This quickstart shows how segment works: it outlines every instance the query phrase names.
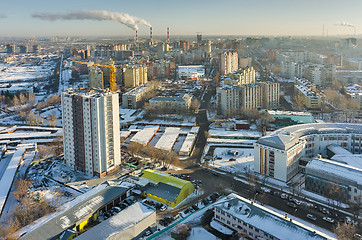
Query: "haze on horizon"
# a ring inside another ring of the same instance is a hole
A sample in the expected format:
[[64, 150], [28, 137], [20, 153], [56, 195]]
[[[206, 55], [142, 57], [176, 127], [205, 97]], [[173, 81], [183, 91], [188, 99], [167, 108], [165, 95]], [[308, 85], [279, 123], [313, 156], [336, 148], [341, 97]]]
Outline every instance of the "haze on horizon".
[[[113, 20], [96, 20], [73, 18], [69, 20], [64, 17], [74, 12], [101, 10], [123, 13], [148, 22], [152, 25], [154, 35], [166, 35], [166, 27], [170, 27], [171, 35], [193, 35], [197, 32], [207, 35], [289, 35], [293, 36], [302, 35], [322, 36], [324, 24], [325, 34], [332, 35], [346, 35], [361, 34], [362, 16], [359, 12], [362, 7], [362, 1], [356, 0], [343, 1], [331, 0], [323, 0], [315, 1], [311, 0], [297, 1], [279, 0], [275, 1], [265, 0], [250, 1], [240, 0], [226, 0], [222, 2], [214, 0], [205, 0], [193, 1], [187, 0], [180, 2], [161, 0], [156, 2], [144, 0], [134, 1], [124, 1], [110, 0], [106, 2], [92, 0], [84, 1], [74, 1], [66, 0], [50, 4], [49, 1], [41, 0], [29, 1], [21, 0], [3, 2], [0, 11], [0, 36], [6, 37], [70, 36], [126, 36], [134, 35], [134, 30], [129, 26]], [[139, 24], [139, 36], [148, 35], [149, 29], [147, 25]], [[62, 16], [57, 19], [46, 20], [35, 16], [43, 15]]]

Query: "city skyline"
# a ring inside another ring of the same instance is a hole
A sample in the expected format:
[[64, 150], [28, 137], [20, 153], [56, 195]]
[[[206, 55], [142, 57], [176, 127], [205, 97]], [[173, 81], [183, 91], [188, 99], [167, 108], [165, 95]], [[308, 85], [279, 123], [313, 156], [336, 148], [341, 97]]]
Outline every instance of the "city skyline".
[[[73, 17], [71, 21], [63, 18], [47, 20], [35, 16], [43, 15], [63, 16], [75, 12], [101, 10], [123, 13], [145, 20], [152, 25], [154, 35], [166, 35], [166, 27], [170, 27], [171, 35], [193, 35], [200, 31], [203, 35], [310, 35], [319, 36], [326, 35], [347, 35], [360, 34], [359, 24], [362, 19], [358, 11], [362, 6], [362, 2], [355, 0], [348, 1], [348, 4], [340, 1], [328, 1], [322, 0], [317, 2], [309, 1], [293, 2], [282, 0], [275, 2], [263, 0], [252, 2], [228, 0], [221, 3], [214, 1], [198, 1], [168, 2], [163, 0], [155, 2], [147, 1], [128, 2], [111, 0], [104, 3], [97, 1], [75, 1], [64, 0], [61, 5], [51, 4], [47, 1], [40, 0], [36, 1], [20, 1], [23, 7], [19, 8], [19, 1], [3, 3], [0, 12], [0, 34], [4, 37], [28, 37], [51, 36], [131, 36], [135, 34], [134, 30], [130, 27], [110, 20], [102, 21], [96, 21], [88, 19], [81, 20]], [[139, 36], [145, 36], [149, 34], [149, 29], [147, 25], [139, 24]]]

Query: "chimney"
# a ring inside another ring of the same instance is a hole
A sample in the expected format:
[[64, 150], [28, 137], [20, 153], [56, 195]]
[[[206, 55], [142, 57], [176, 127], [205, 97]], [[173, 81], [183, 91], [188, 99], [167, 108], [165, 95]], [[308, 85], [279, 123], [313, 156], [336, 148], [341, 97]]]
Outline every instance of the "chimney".
[[153, 42], [152, 29], [152, 27], [150, 27], [150, 39], [151, 45]]
[[170, 43], [170, 36], [169, 27], [167, 27], [167, 43]]

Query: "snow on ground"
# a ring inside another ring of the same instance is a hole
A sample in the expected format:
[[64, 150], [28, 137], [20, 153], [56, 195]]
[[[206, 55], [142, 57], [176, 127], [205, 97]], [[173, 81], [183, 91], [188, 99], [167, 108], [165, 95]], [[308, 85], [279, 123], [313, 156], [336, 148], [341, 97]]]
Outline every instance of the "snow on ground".
[[219, 239], [219, 238], [215, 236], [203, 228], [201, 227], [196, 227], [191, 229], [190, 236], [189, 235], [188, 240], [215, 240]]
[[[211, 161], [210, 164], [212, 166], [228, 172], [237, 173], [244, 173], [249, 171], [253, 169], [254, 163], [253, 164], [254, 158], [254, 149], [250, 148], [228, 148], [216, 147], [213, 153], [214, 161]], [[230, 161], [230, 159], [235, 159], [235, 161]], [[229, 155], [234, 154], [236, 155]]]

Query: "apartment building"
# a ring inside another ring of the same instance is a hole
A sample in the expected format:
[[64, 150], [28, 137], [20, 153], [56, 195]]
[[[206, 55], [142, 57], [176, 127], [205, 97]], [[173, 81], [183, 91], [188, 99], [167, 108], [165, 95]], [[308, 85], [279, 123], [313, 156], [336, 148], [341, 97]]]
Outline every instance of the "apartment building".
[[101, 177], [118, 168], [121, 161], [120, 152], [120, 141], [119, 108], [118, 94], [100, 89], [70, 89], [62, 93], [63, 138], [65, 163], [70, 167], [90, 175]]
[[104, 89], [103, 74], [102, 70], [98, 67], [96, 66], [92, 66], [92, 65], [88, 67], [88, 71], [89, 85], [90, 88], [95, 88]]
[[141, 107], [141, 105], [142, 101], [147, 99], [148, 94], [153, 91], [154, 87], [154, 85], [152, 84], [143, 84], [127, 92], [122, 95], [122, 106], [123, 108], [134, 109]]
[[247, 109], [257, 109], [268, 108], [276, 109], [279, 105], [279, 97], [280, 87], [279, 83], [269, 83], [264, 82], [260, 83], [246, 84], [234, 86], [217, 87], [216, 93], [218, 108], [220, 113], [224, 115], [229, 116], [236, 115]]
[[321, 107], [321, 97], [314, 91], [310, 89], [306, 86], [299, 84], [294, 86], [295, 93], [303, 98], [303, 102], [306, 108], [309, 109], [320, 109]]
[[254, 170], [259, 173], [265, 175], [287, 182], [301, 169], [300, 163], [320, 154], [327, 157], [327, 146], [334, 144], [340, 146], [349, 151], [355, 154], [362, 154], [361, 140], [362, 142], [362, 125], [349, 123], [313, 123], [311, 124], [303, 124], [295, 125], [283, 128], [276, 131], [271, 134], [261, 138], [254, 144]]
[[239, 85], [256, 83], [255, 82], [255, 71], [253, 67], [244, 67], [246, 68], [241, 68], [234, 72], [229, 74], [229, 77], [231, 77], [237, 81]]
[[226, 75], [238, 69], [238, 53], [236, 52], [231, 51], [227, 51], [219, 54], [219, 70], [221, 75]]
[[147, 67], [145, 66], [129, 66], [123, 69], [123, 78], [125, 87], [136, 87], [143, 84], [147, 83]]

